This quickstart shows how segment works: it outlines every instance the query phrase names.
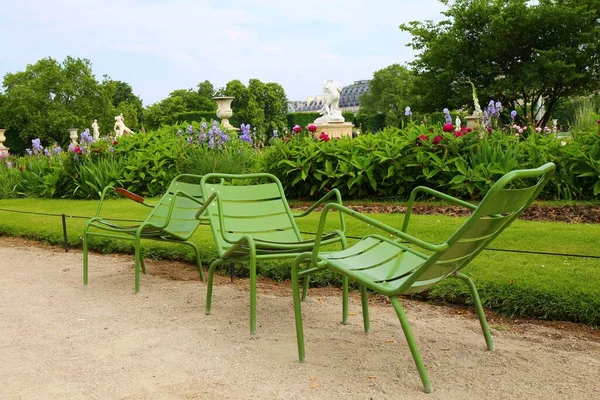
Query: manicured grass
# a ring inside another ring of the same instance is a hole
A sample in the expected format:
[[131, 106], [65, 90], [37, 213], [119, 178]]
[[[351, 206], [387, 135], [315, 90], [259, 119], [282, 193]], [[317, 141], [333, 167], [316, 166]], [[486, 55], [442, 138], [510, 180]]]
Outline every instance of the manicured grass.
[[[600, 325], [600, 259], [485, 251], [463, 271], [475, 280], [485, 306], [505, 314], [581, 322], [592, 325]], [[600, 255], [600, 224], [570, 224], [545, 222], [517, 221], [492, 244], [493, 248], [526, 250], [558, 253]], [[61, 245], [63, 238], [60, 218], [4, 212], [0, 210], [0, 234], [30, 238]], [[13, 200], [0, 200], [0, 208], [71, 215], [91, 216], [95, 213], [97, 201], [33, 199]], [[449, 236], [465, 219], [435, 215], [424, 216], [414, 215], [408, 232], [431, 242], [440, 242]], [[193, 257], [189, 247], [145, 240], [143, 247], [146, 257], [191, 261]], [[143, 219], [149, 209], [127, 200], [107, 200], [101, 215], [116, 218]], [[466, 285], [457, 280], [447, 279], [428, 292], [429, 297], [453, 302], [470, 303]], [[200, 246], [203, 262], [208, 265], [216, 256], [216, 249], [208, 226], [200, 226], [193, 239]], [[133, 253], [131, 241], [114, 241], [92, 238], [90, 245], [92, 249], [106, 253], [118, 252]], [[289, 262], [271, 262], [259, 265], [259, 275], [281, 280], [289, 279]], [[84, 219], [67, 218], [69, 246], [80, 247]], [[361, 237], [372, 230], [348, 217], [347, 222], [347, 235]], [[339, 277], [322, 271], [312, 282], [316, 285], [340, 285]], [[371, 214], [375, 218], [392, 226], [401, 227], [403, 214]], [[315, 213], [298, 221], [302, 231], [313, 232], [319, 216]], [[337, 215], [332, 215], [331, 226], [335, 225]], [[93, 280], [93, 264], [90, 269]], [[244, 268], [240, 267], [238, 272], [243, 273]]]

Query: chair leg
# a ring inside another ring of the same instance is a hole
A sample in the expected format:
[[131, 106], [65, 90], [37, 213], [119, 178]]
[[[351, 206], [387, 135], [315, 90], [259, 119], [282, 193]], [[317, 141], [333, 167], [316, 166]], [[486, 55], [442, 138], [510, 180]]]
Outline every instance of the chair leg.
[[206, 300], [205, 311], [206, 315], [210, 315], [211, 311], [212, 294], [213, 286], [213, 282], [214, 274], [216, 267], [222, 263], [222, 259], [216, 259], [210, 266], [208, 271], [207, 294]]
[[302, 318], [301, 303], [299, 288], [299, 284], [298, 269], [300, 264], [307, 261], [310, 261], [310, 258], [299, 256], [294, 260], [292, 265], [291, 276], [295, 319], [296, 327], [297, 341], [299, 361], [304, 363], [305, 357], [305, 352], [303, 328]]
[[144, 275], [147, 274], [144, 258], [140, 251], [140, 260], [141, 270]]
[[140, 281], [140, 266], [143, 262], [142, 260], [141, 251], [140, 238], [136, 236], [134, 244], [135, 248], [135, 291], [136, 295], [139, 291]]
[[83, 284], [86, 285], [88, 284], [88, 236], [86, 232], [87, 231], [84, 231], [83, 238]]
[[348, 281], [348, 277], [344, 275], [342, 278], [343, 290], [343, 294], [342, 298], [343, 302], [342, 306], [343, 306], [342, 324], [346, 325], [348, 323], [349, 305], [349, 301], [348, 297], [349, 297]]
[[256, 319], [257, 297], [257, 290], [256, 286], [257, 278], [256, 263], [256, 259], [253, 252], [250, 258], [250, 334], [253, 335], [256, 333]]
[[368, 304], [368, 300], [367, 289], [365, 285], [360, 285], [361, 295], [362, 310], [363, 318], [364, 329], [366, 333], [370, 332], [370, 322]]
[[432, 393], [433, 389], [426, 369], [425, 367], [408, 321], [398, 297], [391, 296], [390, 300], [394, 307], [398, 316], [403, 331], [411, 352], [414, 361], [423, 384], [426, 393]]
[[185, 242], [193, 248], [195, 256], [196, 261], [196, 265], [198, 270], [201, 281], [204, 282], [205, 280], [201, 262], [200, 259], [200, 255], [198, 247], [193, 243], [191, 242]]
[[305, 275], [303, 278], [302, 300], [303, 301], [305, 301], [307, 296], [308, 286], [309, 288], [310, 275]]
[[485, 315], [476, 287], [473, 281], [466, 275], [460, 272], [455, 272], [454, 276], [459, 279], [465, 281], [468, 285], [472, 295], [478, 316], [485, 340], [489, 351], [494, 351], [495, 347], [490, 332]]

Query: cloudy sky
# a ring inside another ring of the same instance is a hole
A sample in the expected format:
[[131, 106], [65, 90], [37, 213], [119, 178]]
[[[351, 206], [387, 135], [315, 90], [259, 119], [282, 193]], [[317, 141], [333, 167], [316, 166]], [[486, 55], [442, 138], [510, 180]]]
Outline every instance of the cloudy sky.
[[410, 40], [410, 35], [399, 30], [399, 24], [413, 20], [441, 20], [440, 13], [445, 7], [437, 0], [133, 0], [0, 0], [0, 75], [21, 70], [43, 57], [52, 57], [62, 62], [66, 55], [91, 59], [96, 77], [100, 80], [105, 73], [114, 79], [128, 82], [147, 105], [160, 100], [176, 89], [195, 87], [200, 82], [208, 78], [217, 88], [236, 78], [247, 84], [250, 78], [278, 82], [283, 86], [289, 99], [298, 100], [320, 93], [322, 82], [330, 77], [345, 85], [361, 79], [370, 79], [374, 71], [394, 63], [405, 63], [413, 59], [414, 52], [405, 46]]

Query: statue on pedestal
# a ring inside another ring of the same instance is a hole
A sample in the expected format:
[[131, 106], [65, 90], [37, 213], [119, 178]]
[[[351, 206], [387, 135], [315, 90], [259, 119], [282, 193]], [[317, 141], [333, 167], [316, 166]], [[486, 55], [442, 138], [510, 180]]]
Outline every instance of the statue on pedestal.
[[93, 136], [94, 140], [98, 140], [100, 135], [99, 130], [99, 126], [96, 119], [94, 119], [94, 121], [92, 125]]
[[317, 118], [314, 122], [314, 124], [336, 122], [345, 122], [339, 107], [339, 103], [341, 92], [343, 88], [340, 84], [334, 81], [330, 78], [324, 83], [323, 88], [324, 93], [323, 96], [323, 108], [319, 111], [322, 117]]
[[129, 129], [129, 128], [125, 126], [123, 114], [121, 113], [120, 115], [115, 117], [115, 122], [116, 120], [114, 127], [115, 132], [115, 136], [118, 137], [122, 136], [124, 134], [134, 134], [134, 132]]

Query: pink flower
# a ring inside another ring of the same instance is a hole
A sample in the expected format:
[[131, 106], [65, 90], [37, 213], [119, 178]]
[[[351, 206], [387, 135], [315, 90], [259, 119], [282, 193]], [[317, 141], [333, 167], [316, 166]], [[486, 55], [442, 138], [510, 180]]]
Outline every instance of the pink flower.
[[514, 136], [518, 137], [521, 135], [519, 133], [515, 133]]
[[319, 137], [319, 139], [325, 142], [327, 142], [331, 139], [330, 138], [327, 134], [326, 132], [322, 132]]
[[313, 133], [318, 129], [316, 125], [310, 124], [312, 125], [308, 125], [307, 129], [312, 133]]
[[521, 134], [524, 132], [524, 129], [520, 128], [519, 130], [518, 128], [518, 133]]
[[447, 123], [443, 125], [442, 130], [445, 132], [450, 132], [454, 131], [454, 125], [450, 123]]
[[536, 127], [535, 130], [536, 132], [540, 133], [542, 130], [542, 128], [540, 127]]
[[439, 136], [439, 135], [435, 137], [433, 141], [433, 144], [437, 144], [438, 143], [442, 140], [442, 136]]

